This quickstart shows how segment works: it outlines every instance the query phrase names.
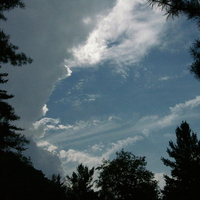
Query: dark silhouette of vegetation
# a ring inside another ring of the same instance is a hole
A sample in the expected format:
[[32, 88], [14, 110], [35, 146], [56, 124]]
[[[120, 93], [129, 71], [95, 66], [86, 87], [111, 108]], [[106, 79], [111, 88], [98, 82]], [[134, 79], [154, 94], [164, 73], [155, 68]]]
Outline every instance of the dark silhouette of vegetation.
[[[165, 11], [165, 15], [169, 18], [179, 17], [180, 15], [184, 15], [190, 20], [192, 20], [196, 22], [198, 29], [200, 28], [200, 1], [198, 0], [186, 0], [188, 1], [182, 0], [147, 0], [148, 4], [149, 4], [153, 7], [158, 7]], [[190, 49], [191, 56], [193, 57], [194, 61], [191, 66], [190, 69], [190, 71], [194, 74], [197, 79], [200, 79], [200, 41], [198, 38], [194, 43], [192, 47]]]
[[[17, 127], [10, 122], [12, 122], [19, 119], [19, 118], [15, 113], [14, 108], [10, 105], [8, 104], [7, 100], [13, 98], [13, 95], [8, 95], [6, 90], [0, 90], [0, 151], [18, 150], [17, 151], [18, 153], [24, 150], [25, 150], [25, 145], [28, 144], [28, 140], [22, 135], [18, 132], [23, 130], [22, 129]], [[21, 66], [32, 62], [33, 61], [29, 58], [23, 53], [17, 53], [18, 47], [14, 45], [9, 42], [10, 36], [4, 33], [4, 32], [1, 28], [0, 31], [0, 67], [1, 69], [3, 64], [9, 64], [13, 66]], [[24, 8], [24, 5], [25, 6], [23, 2], [18, 0], [4, 0], [0, 2], [0, 20], [2, 20], [6, 21], [6, 18], [4, 14], [5, 11], [8, 11], [16, 7], [19, 7]], [[9, 75], [6, 73], [1, 73], [0, 71], [0, 84], [5, 84], [8, 80], [4, 79]]]
[[111, 161], [109, 160], [104, 160], [102, 165], [96, 168], [100, 171], [97, 183], [97, 187], [100, 188], [100, 195], [101, 199], [108, 200], [120, 200], [124, 199], [129, 200], [139, 200], [143, 199], [148, 200], [154, 200], [158, 199], [159, 192], [157, 183], [154, 179], [154, 174], [146, 169], [146, 164], [145, 157], [138, 157], [130, 152], [126, 152], [123, 150], [116, 153], [116, 158]]
[[73, 172], [71, 177], [69, 176], [67, 176], [67, 184], [68, 186], [67, 197], [72, 200], [93, 200], [97, 199], [97, 195], [92, 188], [93, 186], [93, 181], [94, 167], [91, 169], [90, 169], [82, 164], [80, 164], [77, 168], [77, 172]]
[[4, 20], [5, 22], [6, 18], [7, 17], [5, 17], [3, 12], [12, 10], [13, 9], [17, 7], [24, 8], [25, 8], [25, 4], [20, 0], [1, 0], [0, 3], [0, 20]]
[[60, 177], [54, 175], [54, 178], [51, 180], [47, 179], [41, 171], [37, 170], [32, 166], [30, 162], [22, 160], [15, 154], [12, 152], [5, 152], [1, 151], [0, 154], [0, 196], [2, 200], [20, 200], [24, 199], [35, 200], [35, 199], [42, 200], [66, 200], [66, 188], [63, 182], [61, 182]]
[[176, 143], [169, 141], [169, 148], [167, 148], [167, 154], [174, 160], [165, 159], [167, 158], [162, 158], [163, 163], [171, 168], [171, 176], [165, 175], [166, 184], [163, 192], [166, 198], [172, 200], [178, 199], [185, 200], [193, 199], [194, 200], [200, 199], [200, 195], [199, 191], [200, 183], [200, 142], [197, 138], [196, 134], [192, 132], [187, 122], [183, 122], [176, 130]]

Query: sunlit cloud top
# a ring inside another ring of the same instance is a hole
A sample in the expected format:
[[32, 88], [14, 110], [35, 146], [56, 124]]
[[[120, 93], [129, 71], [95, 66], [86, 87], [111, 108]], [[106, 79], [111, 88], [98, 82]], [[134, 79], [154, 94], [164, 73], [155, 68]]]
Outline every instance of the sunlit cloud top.
[[160, 43], [160, 36], [165, 19], [160, 12], [152, 10], [148, 8], [144, 1], [118, 0], [116, 4], [107, 16], [103, 16], [99, 17], [99, 21], [95, 28], [89, 35], [85, 42], [71, 49], [71, 51], [74, 57], [74, 60], [66, 60], [66, 63], [70, 66], [89, 66], [94, 65], [107, 60], [112, 60], [116, 62], [125, 62], [132, 63], [136, 62], [142, 58], [148, 51], [152, 47]]

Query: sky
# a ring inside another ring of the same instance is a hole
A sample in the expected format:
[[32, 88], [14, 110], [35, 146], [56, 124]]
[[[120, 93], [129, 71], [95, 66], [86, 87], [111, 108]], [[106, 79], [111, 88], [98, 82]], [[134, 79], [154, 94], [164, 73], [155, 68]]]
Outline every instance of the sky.
[[185, 120], [189, 123], [192, 130], [197, 134], [200, 129], [199, 121], [200, 113], [200, 100], [199, 81], [188, 71], [192, 60], [188, 50], [198, 36], [198, 31], [194, 22], [188, 20], [183, 16], [174, 20], [170, 19], [166, 20], [166, 16], [158, 9], [152, 9], [142, 0], [72, 0], [25, 0], [26, 9], [15, 9], [6, 14], [8, 20], [1, 24], [5, 32], [11, 35], [11, 42], [20, 47], [20, 51], [24, 52], [33, 59], [33, 63], [22, 67], [14, 67], [6, 66], [1, 70], [9, 73], [9, 82], [2, 87], [15, 96], [9, 103], [13, 106], [20, 119], [16, 124], [25, 129], [24, 133], [31, 142], [25, 154], [31, 156], [33, 164], [36, 168], [41, 170], [48, 176], [53, 174], [70, 175], [80, 163], [91, 167], [100, 165], [103, 159], [113, 159], [116, 152], [122, 149], [129, 151], [138, 156], [146, 156], [147, 168], [155, 173], [156, 180], [160, 180], [160, 185], [163, 186], [163, 173], [170, 174], [170, 169], [163, 165], [160, 157], [167, 157], [166, 149], [170, 140], [175, 141], [175, 129]]

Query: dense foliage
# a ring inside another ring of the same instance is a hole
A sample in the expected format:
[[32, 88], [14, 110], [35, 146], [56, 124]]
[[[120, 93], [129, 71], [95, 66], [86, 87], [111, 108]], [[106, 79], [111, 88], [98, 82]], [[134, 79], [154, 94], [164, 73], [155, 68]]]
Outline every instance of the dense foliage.
[[196, 134], [192, 132], [187, 122], [183, 122], [176, 130], [176, 143], [170, 141], [169, 144], [170, 148], [167, 148], [167, 153], [173, 160], [162, 158], [163, 163], [171, 168], [171, 176], [165, 176], [166, 185], [163, 192], [166, 197], [171, 200], [180, 199], [184, 200], [191, 199], [195, 200], [200, 199], [199, 189], [200, 185], [200, 142], [197, 138]]
[[41, 171], [37, 170], [31, 165], [30, 161], [21, 159], [15, 154], [11, 152], [0, 152], [0, 196], [2, 200], [20, 200], [24, 199], [35, 200], [35, 199], [40, 200], [66, 200], [66, 188], [61, 181], [58, 176], [54, 176], [51, 180], [47, 179]]
[[138, 200], [143, 199], [150, 200], [154, 200], [158, 199], [158, 195], [159, 193], [157, 183], [154, 179], [154, 174], [146, 169], [146, 164], [145, 157], [138, 157], [130, 152], [126, 152], [123, 150], [116, 153], [116, 157], [113, 161], [104, 160], [102, 165], [100, 165], [97, 169], [100, 171], [99, 176], [97, 181], [97, 185], [100, 189], [100, 196], [105, 200], [119, 200], [124, 199], [129, 200], [133, 199]]
[[87, 199], [88, 200], [92, 200], [97, 199], [97, 195], [96, 194], [92, 188], [93, 187], [93, 183], [94, 167], [91, 169], [90, 169], [82, 164], [80, 164], [77, 168], [77, 172], [73, 172], [71, 177], [69, 176], [65, 177], [68, 179], [66, 181], [68, 186], [67, 197], [72, 200], [83, 200]]

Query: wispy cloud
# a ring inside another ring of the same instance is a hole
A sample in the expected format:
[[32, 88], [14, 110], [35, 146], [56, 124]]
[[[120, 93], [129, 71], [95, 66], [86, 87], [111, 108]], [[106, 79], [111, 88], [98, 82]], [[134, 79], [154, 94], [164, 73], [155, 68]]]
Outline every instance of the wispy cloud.
[[[82, 44], [76, 47], [72, 48], [71, 52], [73, 53], [74, 57], [74, 61], [66, 60], [66, 64], [70, 66], [75, 66], [94, 65], [106, 60], [111, 60], [111, 59], [117, 63], [122, 62], [128, 62], [132, 63], [136, 62], [142, 58], [148, 51], [151, 47], [157, 45], [160, 41], [160, 35], [165, 19], [160, 12], [150, 9], [145, 3], [145, 1], [139, 0], [135, 1], [125, 0], [118, 0], [116, 4], [107, 16], [102, 16], [99, 21], [96, 27], [89, 35], [86, 41]], [[89, 22], [86, 19], [85, 22]]]
[[95, 154], [89, 153], [90, 148], [86, 151], [85, 152], [71, 149], [67, 150], [69, 151], [61, 150], [60, 153], [60, 158], [63, 160], [65, 160], [64, 163], [75, 162], [82, 163], [91, 167], [94, 166], [101, 163], [100, 162], [104, 159], [109, 159], [110, 156], [125, 147], [129, 145], [131, 145], [138, 141], [142, 139], [142, 137], [140, 136], [135, 136], [131, 138], [130, 137], [123, 140], [120, 140], [115, 143], [110, 143], [108, 147], [102, 152], [102, 155], [98, 156], [93, 155]]
[[134, 134], [140, 134], [146, 136], [148, 136], [152, 131], [165, 128], [172, 125], [176, 124], [183, 120], [191, 118], [195, 118], [200, 115], [198, 111], [196, 111], [200, 104], [200, 95], [191, 100], [181, 103], [169, 108], [169, 114], [161, 116], [157, 115], [153, 115], [145, 116], [135, 121], [135, 119], [123, 120], [116, 116], [110, 116], [106, 118], [102, 119], [90, 119], [87, 121], [78, 121], [74, 124], [63, 125], [59, 119], [43, 118], [33, 124], [32, 131], [34, 131], [34, 137], [40, 138], [44, 137], [46, 132], [51, 131], [57, 132], [58, 133], [49, 137], [49, 140], [57, 142], [65, 140], [68, 141], [78, 142], [80, 140], [91, 139], [101, 137], [109, 137], [110, 135], [121, 136], [123, 131], [123, 136], [129, 137], [129, 135]]
[[116, 143], [111, 143], [111, 148], [108, 149], [102, 156], [102, 158], [104, 158], [108, 159], [110, 156], [110, 155], [115, 153], [116, 152], [129, 145], [131, 145], [138, 141], [143, 139], [143, 137], [141, 136], [136, 136], [132, 137], [129, 137], [125, 139], [117, 141]]
[[62, 150], [60, 152], [60, 157], [62, 160], [66, 160], [64, 162], [65, 164], [70, 162], [74, 162], [83, 163], [86, 165], [90, 166], [90, 167], [95, 165], [99, 163], [100, 161], [101, 163], [101, 159], [99, 157], [93, 156], [89, 154], [86, 152], [79, 151], [77, 150], [69, 149], [68, 151]]
[[177, 104], [175, 107], [170, 107], [171, 114], [172, 113], [179, 115], [184, 113], [188, 113], [194, 108], [199, 106], [200, 104], [200, 96], [196, 96], [196, 98], [191, 100], [189, 100], [184, 103]]
[[199, 117], [200, 115], [198, 111], [194, 112], [196, 111], [200, 104], [200, 96], [197, 96], [195, 99], [189, 100], [183, 103], [180, 103], [174, 106], [169, 108], [170, 111], [168, 115], [162, 116], [154, 115], [150, 116], [146, 116], [142, 118], [137, 122], [137, 126], [141, 127], [145, 127], [146, 130], [151, 131], [161, 129], [168, 127], [172, 125], [176, 125], [180, 123], [183, 120]]
[[165, 76], [158, 79], [160, 81], [166, 81], [171, 79], [173, 77], [167, 76]]
[[[53, 131], [57, 134], [52, 134], [47, 137], [43, 137], [39, 142], [38, 145], [48, 150], [55, 151], [58, 153], [61, 159], [65, 164], [74, 163], [83, 163], [91, 167], [101, 162], [102, 158], [108, 159], [117, 151], [134, 144], [143, 139], [149, 137], [152, 133], [159, 132], [167, 128], [177, 126], [182, 120], [191, 119], [195, 119], [200, 116], [199, 111], [198, 113], [200, 102], [200, 96], [169, 108], [168, 114], [161, 116], [157, 115], [145, 116], [136, 121], [132, 119], [124, 121], [117, 117], [111, 116], [103, 120], [97, 119], [93, 119], [86, 121], [80, 121], [73, 125], [62, 125], [58, 119], [44, 118], [34, 124], [34, 126], [40, 130], [40, 124], [46, 132]], [[70, 144], [71, 148], [67, 148]], [[162, 137], [165, 137], [164, 133]], [[113, 141], [112, 143], [107, 141]]]
[[49, 118], [45, 117], [46, 118], [43, 118], [39, 120], [32, 124], [32, 127], [29, 128], [29, 135], [33, 137], [34, 138], [40, 138], [44, 137], [44, 136], [46, 132], [46, 131], [55, 130], [53, 131], [60, 130], [65, 130], [73, 127], [70, 125], [67, 126], [60, 124], [60, 120], [58, 119]]
[[38, 147], [41, 147], [51, 152], [55, 152], [56, 148], [57, 149], [59, 148], [57, 147], [54, 145], [53, 145], [46, 141], [39, 141], [37, 144]]

